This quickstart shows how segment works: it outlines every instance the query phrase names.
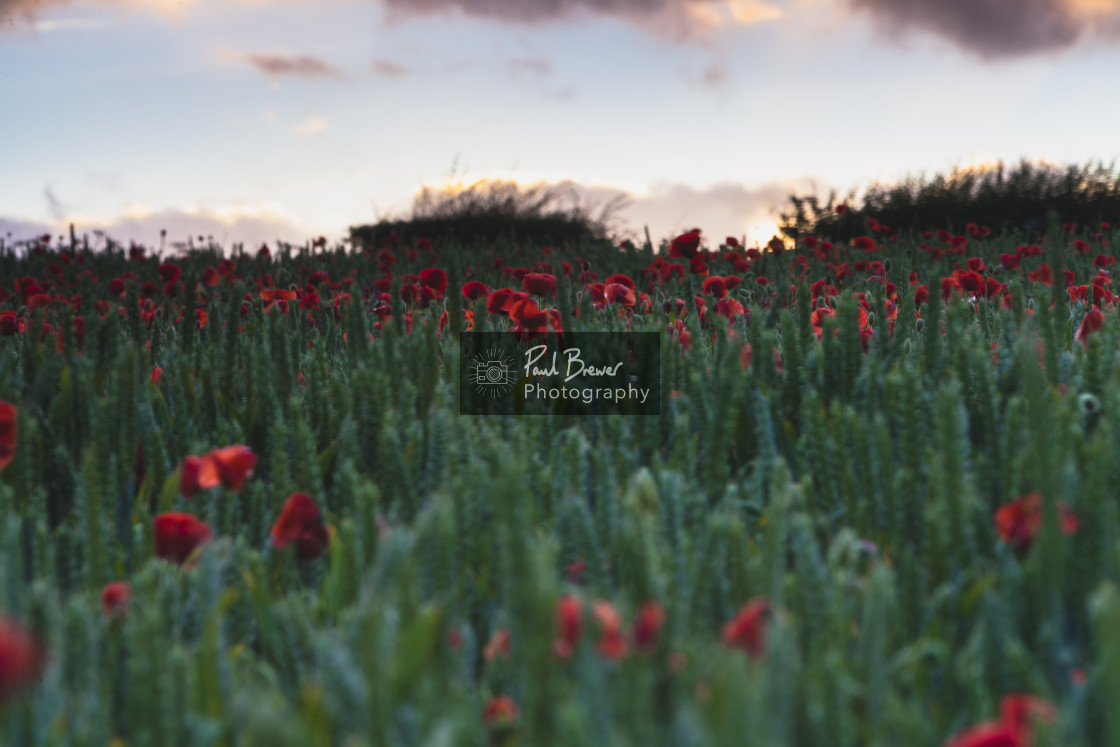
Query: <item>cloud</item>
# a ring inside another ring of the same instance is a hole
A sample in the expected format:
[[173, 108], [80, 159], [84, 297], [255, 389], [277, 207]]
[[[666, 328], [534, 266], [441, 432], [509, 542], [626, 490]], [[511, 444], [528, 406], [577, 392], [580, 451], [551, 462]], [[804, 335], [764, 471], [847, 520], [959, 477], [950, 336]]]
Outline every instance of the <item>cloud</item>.
[[[49, 21], [36, 21], [41, 12], [50, 8], [74, 5], [73, 0], [0, 0], [0, 30], [21, 30], [30, 29], [41, 32], [47, 32], [73, 28], [94, 28], [103, 26], [108, 24], [101, 19], [69, 18], [56, 19]], [[186, 5], [192, 4], [196, 0], [99, 0], [98, 4], [122, 9], [137, 8], [150, 9], [169, 17], [177, 17]], [[29, 22], [16, 24], [15, 19]]]
[[41, 222], [10, 219], [0, 217], [0, 237], [6, 244], [10, 244], [14, 241], [23, 241], [46, 234], [54, 234], [54, 229], [49, 225]]
[[760, 0], [728, 0], [728, 11], [735, 20], [742, 24], [748, 25], [771, 20], [776, 20], [782, 17], [782, 13], [779, 8], [768, 5]]
[[397, 78], [406, 75], [410, 72], [409, 69], [390, 60], [376, 59], [372, 63], [372, 68], [375, 73], [380, 76], [390, 78]]
[[[161, 230], [167, 230], [166, 243], [184, 242], [191, 237], [196, 241], [199, 236], [211, 237], [227, 248], [234, 242], [244, 243], [247, 249], [265, 242], [273, 243], [278, 240], [293, 243], [301, 243], [323, 232], [276, 206], [240, 203], [212, 209], [192, 207], [177, 209], [155, 210], [139, 204], [130, 205], [114, 217], [106, 220], [72, 215], [49, 223], [0, 218], [0, 237], [11, 231], [12, 240], [25, 240], [44, 233], [68, 235], [70, 222], [74, 224], [79, 240], [84, 234], [89, 235], [91, 246], [95, 244], [93, 232], [98, 231], [120, 243], [134, 241], [149, 246], [159, 246]], [[340, 230], [333, 239], [342, 235]]]
[[341, 74], [337, 69], [325, 62], [315, 57], [304, 55], [297, 55], [255, 53], [248, 55], [248, 61], [261, 72], [271, 78], [276, 78], [281, 76], [304, 77], [337, 77]]
[[655, 241], [698, 226], [709, 238], [720, 239], [728, 235], [740, 237], [746, 234], [750, 242], [756, 239], [764, 243], [773, 231], [772, 225], [789, 194], [802, 192], [809, 184], [808, 180], [770, 181], [754, 188], [735, 182], [725, 182], [702, 188], [676, 183], [661, 184], [645, 193], [629, 194], [630, 203], [618, 216], [636, 236], [647, 225]]
[[938, 36], [967, 51], [986, 59], [1011, 58], [1066, 49], [1086, 39], [1108, 37], [1115, 39], [1120, 33], [1120, 0], [847, 0], [851, 8], [874, 18], [881, 31], [893, 35], [911, 32], [921, 32]]
[[584, 184], [571, 180], [547, 180], [531, 186], [550, 187], [560, 194], [567, 193], [570, 201], [556, 206], [582, 205], [593, 218], [607, 205], [621, 203], [607, 222], [615, 234], [644, 240], [644, 227], [648, 228], [655, 243], [697, 226], [711, 239], [722, 239], [726, 236], [746, 237], [752, 245], [755, 239], [764, 244], [776, 231], [777, 213], [792, 193], [816, 192], [816, 186], [808, 179], [768, 182], [752, 188], [737, 182], [724, 182], [701, 188], [679, 183], [663, 183], [643, 191], [612, 186]]
[[749, 25], [782, 17], [780, 9], [759, 0], [381, 0], [392, 19], [454, 12], [459, 12], [470, 17], [514, 23], [532, 24], [567, 20], [582, 14], [611, 17], [632, 23], [658, 33], [682, 37], [728, 25]]
[[326, 132], [328, 128], [328, 123], [324, 118], [312, 116], [292, 128], [292, 133], [303, 136], [315, 136], [320, 135]]

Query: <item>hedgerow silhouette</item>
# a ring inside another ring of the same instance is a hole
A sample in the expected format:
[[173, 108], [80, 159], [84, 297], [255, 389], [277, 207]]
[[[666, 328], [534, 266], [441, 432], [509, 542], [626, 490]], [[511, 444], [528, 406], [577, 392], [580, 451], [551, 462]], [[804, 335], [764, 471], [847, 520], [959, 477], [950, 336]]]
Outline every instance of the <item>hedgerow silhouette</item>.
[[1045, 230], [1052, 212], [1062, 222], [1098, 229], [1100, 222], [1120, 223], [1120, 177], [1112, 164], [1060, 165], [1023, 160], [1011, 167], [1000, 162], [990, 166], [958, 168], [947, 174], [911, 176], [896, 184], [873, 183], [857, 201], [856, 191], [851, 189], [841, 201], [835, 189], [823, 200], [816, 195], [790, 195], [786, 209], [780, 212], [781, 233], [792, 239], [811, 234], [836, 240], [847, 240], [866, 233], [869, 217], [901, 234], [940, 229], [963, 231], [968, 222], [988, 226], [992, 230]]
[[374, 247], [395, 234], [400, 239], [452, 239], [461, 243], [480, 241], [491, 242], [501, 239], [532, 243], [578, 244], [582, 242], [607, 240], [610, 236], [612, 218], [622, 205], [622, 200], [611, 200], [593, 214], [593, 207], [582, 203], [571, 184], [525, 186], [511, 180], [483, 179], [466, 186], [424, 187], [414, 200], [411, 215], [408, 219], [382, 220], [375, 224], [350, 227], [350, 239], [355, 246]]

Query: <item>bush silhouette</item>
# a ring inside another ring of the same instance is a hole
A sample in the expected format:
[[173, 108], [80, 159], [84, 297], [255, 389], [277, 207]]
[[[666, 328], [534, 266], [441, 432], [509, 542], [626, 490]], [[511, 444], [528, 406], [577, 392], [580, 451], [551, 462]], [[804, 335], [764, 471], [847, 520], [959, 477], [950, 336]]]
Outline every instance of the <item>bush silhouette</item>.
[[414, 199], [411, 218], [398, 220], [383, 220], [375, 224], [350, 227], [350, 236], [353, 243], [364, 248], [379, 247], [393, 232], [400, 240], [431, 239], [451, 239], [462, 243], [485, 242], [507, 239], [530, 243], [576, 244], [587, 241], [609, 240], [609, 222], [622, 203], [618, 200], [609, 202], [601, 208], [597, 216], [592, 215], [590, 207], [581, 204], [572, 184], [524, 186], [510, 180], [481, 180], [465, 187], [458, 185], [441, 188], [425, 187]]
[[[988, 167], [957, 168], [947, 175], [910, 177], [897, 184], [872, 184], [857, 204], [855, 190], [849, 192], [845, 200], [838, 202], [835, 189], [823, 200], [815, 195], [790, 195], [786, 209], [779, 214], [782, 233], [793, 239], [810, 233], [836, 240], [847, 240], [866, 233], [869, 217], [901, 234], [940, 229], [962, 232], [968, 222], [987, 226], [993, 230], [1046, 230], [1049, 214], [1054, 213], [1061, 222], [1099, 230], [1100, 222], [1120, 223], [1120, 177], [1112, 167], [1097, 163], [1061, 166], [1024, 160], [1011, 167], [1000, 162]], [[839, 213], [836, 209], [839, 204], [846, 204], [847, 210]]]

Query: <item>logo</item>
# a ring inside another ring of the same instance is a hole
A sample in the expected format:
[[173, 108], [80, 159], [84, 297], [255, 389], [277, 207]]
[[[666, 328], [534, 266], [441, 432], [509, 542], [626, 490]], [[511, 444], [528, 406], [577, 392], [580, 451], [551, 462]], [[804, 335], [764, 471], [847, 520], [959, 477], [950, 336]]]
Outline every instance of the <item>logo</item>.
[[459, 377], [459, 402], [461, 415], [659, 415], [661, 411], [660, 351], [661, 331], [628, 331], [622, 332], [572, 332], [529, 336], [506, 332], [464, 332], [460, 334]]
[[498, 398], [508, 394], [512, 391], [512, 384], [510, 378], [510, 371], [511, 357], [506, 354], [504, 350], [494, 347], [475, 355], [470, 370], [470, 380], [478, 394], [485, 397]]

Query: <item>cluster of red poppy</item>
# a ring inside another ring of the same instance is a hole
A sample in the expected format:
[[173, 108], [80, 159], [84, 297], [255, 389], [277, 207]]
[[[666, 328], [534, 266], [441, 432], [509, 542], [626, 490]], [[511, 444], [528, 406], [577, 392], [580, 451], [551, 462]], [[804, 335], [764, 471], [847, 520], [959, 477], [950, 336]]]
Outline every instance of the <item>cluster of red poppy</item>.
[[[1024, 554], [1029, 550], [1043, 525], [1043, 498], [1038, 492], [1032, 492], [1000, 508], [995, 514], [996, 530], [1001, 540], [1010, 545], [1017, 553]], [[1079, 518], [1064, 502], [1058, 501], [1057, 509], [1061, 532], [1067, 536], [1075, 534], [1079, 525]]]
[[[599, 654], [608, 659], [617, 661], [625, 658], [631, 650], [641, 653], [652, 651], [660, 643], [660, 632], [665, 620], [665, 613], [661, 604], [653, 600], [648, 601], [639, 608], [628, 636], [624, 631], [624, 621], [617, 609], [608, 601], [600, 599], [592, 602], [591, 613], [598, 626], [599, 636], [596, 648]], [[555, 634], [552, 647], [555, 655], [562, 660], [570, 659], [574, 654], [582, 637], [584, 608], [582, 599], [573, 593], [558, 598], [555, 611]]]
[[[329, 533], [318, 507], [307, 493], [294, 493], [288, 499], [271, 529], [270, 535], [272, 547], [282, 549], [294, 544], [297, 557], [303, 560], [312, 560], [321, 556], [329, 546]], [[209, 525], [191, 514], [176, 512], [166, 512], [156, 516], [153, 523], [154, 539], [154, 550], [157, 557], [188, 567], [193, 564], [199, 550], [214, 538]]]
[[247, 446], [235, 445], [220, 449], [215, 449], [200, 457], [191, 455], [185, 458], [180, 469], [180, 492], [188, 500], [201, 490], [209, 490], [220, 485], [229, 490], [238, 491], [242, 489], [246, 480], [252, 473], [258, 457]]

